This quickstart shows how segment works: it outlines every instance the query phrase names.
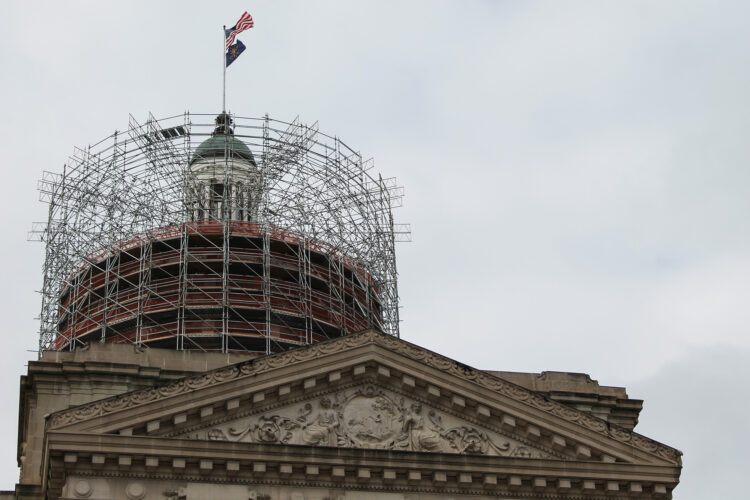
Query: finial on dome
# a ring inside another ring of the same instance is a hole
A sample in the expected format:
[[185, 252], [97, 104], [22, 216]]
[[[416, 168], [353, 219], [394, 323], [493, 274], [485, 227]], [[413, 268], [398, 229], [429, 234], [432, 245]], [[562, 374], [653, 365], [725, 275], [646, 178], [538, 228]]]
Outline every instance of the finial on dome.
[[216, 127], [212, 135], [216, 136], [220, 134], [227, 135], [233, 135], [233, 130], [231, 127], [233, 122], [229, 114], [225, 112], [223, 112], [217, 116], [215, 120]]

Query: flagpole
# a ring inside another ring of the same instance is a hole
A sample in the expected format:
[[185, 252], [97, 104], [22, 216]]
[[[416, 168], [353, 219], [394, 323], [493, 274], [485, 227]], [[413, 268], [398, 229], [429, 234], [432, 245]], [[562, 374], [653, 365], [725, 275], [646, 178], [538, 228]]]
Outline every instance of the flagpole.
[[226, 112], [226, 57], [226, 27], [224, 24], [222, 31], [222, 60], [223, 67], [222, 90], [222, 113]]

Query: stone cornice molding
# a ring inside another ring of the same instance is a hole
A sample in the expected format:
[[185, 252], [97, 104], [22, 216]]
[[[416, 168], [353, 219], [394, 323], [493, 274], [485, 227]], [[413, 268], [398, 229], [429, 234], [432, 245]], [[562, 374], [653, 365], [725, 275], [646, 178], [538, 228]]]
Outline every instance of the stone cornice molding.
[[179, 395], [191, 391], [221, 384], [232, 380], [256, 376], [263, 373], [345, 351], [369, 344], [373, 344], [443, 372], [473, 383], [548, 414], [580, 426], [587, 430], [632, 446], [676, 465], [681, 465], [680, 451], [566, 405], [553, 401], [546, 397], [483, 371], [475, 369], [451, 359], [397, 338], [368, 329], [363, 332], [247, 361], [176, 380], [163, 385], [115, 396], [52, 414], [47, 422], [48, 430], [59, 429], [71, 424], [104, 416], [111, 413]]
[[666, 497], [678, 481], [680, 470], [679, 466], [547, 460], [528, 460], [516, 458], [365, 449], [202, 441], [136, 436], [102, 435], [50, 432], [47, 441], [50, 487], [58, 492], [66, 475], [120, 477], [256, 484], [294, 485], [316, 487], [455, 494], [477, 494], [522, 497], [607, 499], [620, 498]]

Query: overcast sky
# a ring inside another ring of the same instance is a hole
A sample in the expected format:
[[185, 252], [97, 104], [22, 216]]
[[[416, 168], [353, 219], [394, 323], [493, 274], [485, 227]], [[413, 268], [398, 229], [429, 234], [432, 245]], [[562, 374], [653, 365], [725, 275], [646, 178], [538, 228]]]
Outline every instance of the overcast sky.
[[637, 431], [685, 452], [682, 482], [674, 494], [680, 500], [744, 498], [750, 440], [748, 385], [750, 378], [750, 28], [750, 4], [740, 1], [436, 2], [372, 2], [169, 2], [4, 2], [0, 16], [0, 85], [3, 119], [0, 125], [4, 283], [0, 290], [5, 348], [0, 354], [4, 377], [0, 489], [12, 489], [18, 475], [15, 463], [18, 381], [27, 361], [36, 357], [43, 245], [25, 241], [32, 222], [45, 220], [45, 206], [37, 201], [36, 184], [44, 169], [59, 172], [74, 146], [85, 146], [127, 126], [129, 112], [140, 120], [185, 112], [218, 113], [221, 102], [221, 25], [231, 25], [248, 9], [257, 26], [239, 37], [248, 49], [228, 70], [228, 107], [232, 113], [291, 121], [296, 115], [374, 159], [377, 173], [397, 177], [406, 190], [405, 206], [396, 212], [396, 221], [412, 223], [414, 242], [398, 245], [403, 338], [479, 368], [521, 371], [563, 370], [588, 373], [602, 384], [626, 386], [631, 397], [646, 399]]

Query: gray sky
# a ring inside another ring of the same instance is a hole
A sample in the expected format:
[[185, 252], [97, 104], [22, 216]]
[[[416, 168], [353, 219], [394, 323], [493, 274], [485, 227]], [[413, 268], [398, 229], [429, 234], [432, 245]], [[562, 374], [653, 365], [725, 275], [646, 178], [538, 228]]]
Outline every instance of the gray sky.
[[73, 147], [87, 145], [127, 126], [128, 112], [142, 121], [150, 110], [157, 117], [191, 112], [212, 113], [220, 109], [222, 23], [230, 25], [247, 9], [257, 26], [240, 37], [248, 49], [228, 70], [228, 107], [237, 114], [321, 123], [319, 128], [375, 159], [376, 170], [406, 186], [406, 204], [395, 217], [413, 225], [413, 242], [398, 246], [403, 338], [480, 368], [525, 371], [557, 370], [586, 372], [603, 384], [626, 386], [631, 397], [646, 399], [637, 431], [685, 451], [682, 481], [675, 499], [740, 498], [750, 444], [747, 395], [750, 378], [750, 141], [749, 3], [740, 1], [436, 2], [380, 2], [225, 2], [213, 7], [204, 2], [5, 2], [0, 20], [2, 186], [4, 286], [0, 289], [6, 346], [2, 352], [4, 452], [0, 455], [0, 489], [11, 489], [17, 478], [15, 463], [18, 381], [36, 347], [43, 246], [25, 241], [32, 222], [45, 220], [45, 206], [37, 201], [36, 184], [43, 170], [59, 171]]

